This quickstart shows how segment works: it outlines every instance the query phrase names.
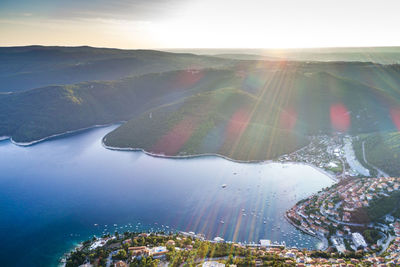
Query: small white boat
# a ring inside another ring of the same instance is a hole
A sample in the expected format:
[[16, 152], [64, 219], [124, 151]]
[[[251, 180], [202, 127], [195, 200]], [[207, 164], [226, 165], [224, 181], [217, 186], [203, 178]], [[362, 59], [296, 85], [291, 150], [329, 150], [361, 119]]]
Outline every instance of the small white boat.
[[226, 188], [227, 186], [227, 184], [222, 184], [221, 186], [222, 188]]

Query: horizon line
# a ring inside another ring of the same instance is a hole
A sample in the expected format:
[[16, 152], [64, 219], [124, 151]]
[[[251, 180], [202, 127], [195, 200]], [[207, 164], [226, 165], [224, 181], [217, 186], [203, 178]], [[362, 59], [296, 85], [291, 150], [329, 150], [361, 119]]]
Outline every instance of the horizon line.
[[33, 44], [21, 45], [15, 44], [17, 45], [0, 45], [0, 48], [5, 48], [42, 47], [54, 47], [73, 48], [86, 47], [104, 49], [134, 50], [246, 50], [299, 50], [306, 49], [304, 50], [313, 49], [358, 49], [362, 48], [366, 49], [375, 48], [400, 48], [400, 43], [399, 45], [377, 46], [332, 46], [310, 47], [285, 47], [281, 48], [277, 47], [176, 47], [172, 48], [168, 47], [149, 47], [145, 48], [141, 47], [134, 48], [103, 46], [94, 46], [85, 44], [79, 45], [61, 45], [57, 44], [55, 45]]

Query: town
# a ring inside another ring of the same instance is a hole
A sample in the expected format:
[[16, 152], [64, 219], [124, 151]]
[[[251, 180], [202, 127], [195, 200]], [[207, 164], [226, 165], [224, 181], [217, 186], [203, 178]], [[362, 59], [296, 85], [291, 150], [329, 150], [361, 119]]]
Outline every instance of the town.
[[345, 135], [338, 134], [334, 136], [321, 135], [309, 137], [310, 144], [296, 151], [289, 154], [280, 156], [276, 161], [283, 162], [300, 162], [314, 166], [324, 170], [332, 175], [330, 176], [336, 180], [340, 180], [349, 177], [370, 176], [370, 170], [364, 167], [358, 160], [353, 149], [352, 138], [358, 138]]
[[127, 232], [122, 235], [118, 234], [105, 236], [99, 239], [95, 238], [84, 242], [77, 248], [66, 256], [64, 260], [64, 266], [68, 267], [73, 266], [87, 267], [96, 266], [113, 266], [117, 267], [140, 266], [201, 266], [205, 267], [242, 266], [343, 266], [351, 267], [356, 266], [370, 266], [374, 265], [385, 266], [400, 265], [400, 236], [393, 240], [385, 255], [377, 256], [373, 253], [369, 253], [362, 250], [339, 253], [330, 248], [326, 251], [311, 251], [304, 249], [286, 247], [285, 245], [273, 243], [269, 240], [260, 240], [259, 244], [246, 244], [231, 242], [226, 242], [222, 239], [214, 240], [205, 240], [204, 236], [193, 233], [135, 233]]
[[360, 250], [366, 253], [371, 253], [381, 255], [387, 254], [387, 259], [399, 257], [400, 225], [400, 209], [398, 204], [400, 196], [400, 178], [381, 177], [383, 178], [360, 178], [346, 179], [299, 202], [286, 213], [287, 219], [295, 226], [306, 233], [318, 237], [323, 240], [327, 247], [334, 247], [338, 253], [343, 253]]
[[226, 241], [220, 237], [209, 240], [202, 234], [197, 234], [193, 232], [172, 232], [168, 233], [160, 232], [126, 232], [122, 234], [117, 232], [113, 235], [107, 234], [100, 238], [96, 238], [86, 241], [65, 256], [62, 260], [65, 267], [76, 266], [86, 267], [95, 266], [115, 266], [119, 267], [132, 266], [202, 266], [206, 267], [239, 266], [376, 266], [389, 266], [400, 265], [400, 206], [398, 205], [400, 197], [400, 178], [382, 177], [380, 178], [352, 178], [342, 179], [336, 184], [300, 201], [296, 205], [286, 212], [286, 219], [298, 229], [323, 241], [323, 247], [318, 250], [310, 250], [294, 247], [289, 247], [284, 243], [271, 242], [270, 240], [261, 240], [257, 243], [245, 243]]

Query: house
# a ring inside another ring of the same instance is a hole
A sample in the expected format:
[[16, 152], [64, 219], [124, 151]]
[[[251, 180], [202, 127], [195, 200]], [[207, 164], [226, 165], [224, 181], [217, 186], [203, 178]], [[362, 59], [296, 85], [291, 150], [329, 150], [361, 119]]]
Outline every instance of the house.
[[166, 246], [175, 246], [175, 242], [173, 240], [169, 240], [166, 242]]
[[139, 246], [137, 247], [129, 247], [128, 250], [132, 256], [148, 256], [149, 254], [149, 249], [147, 247], [143, 246]]
[[114, 263], [114, 267], [128, 267], [128, 266], [125, 262], [121, 261], [117, 261], [119, 262]]

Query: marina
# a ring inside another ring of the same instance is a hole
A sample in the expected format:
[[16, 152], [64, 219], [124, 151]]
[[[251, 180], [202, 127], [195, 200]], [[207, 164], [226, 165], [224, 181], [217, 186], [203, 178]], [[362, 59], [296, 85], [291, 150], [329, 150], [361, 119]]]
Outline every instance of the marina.
[[89, 130], [79, 134], [51, 140], [28, 147], [18, 147], [7, 140], [0, 142], [0, 168], [4, 174], [0, 180], [0, 212], [5, 215], [0, 219], [0, 235], [6, 247], [2, 246], [0, 253], [15, 254], [22, 241], [29, 249], [18, 259], [21, 266], [28, 262], [53, 264], [67, 251], [81, 241], [94, 235], [99, 236], [109, 233], [131, 231], [180, 231], [200, 233], [209, 240], [219, 236], [225, 240], [246, 243], [257, 242], [261, 239], [284, 242], [289, 246], [315, 248], [319, 246], [320, 241], [297, 230], [284, 218], [285, 211], [301, 199], [333, 183], [327, 175], [307, 165], [274, 163], [239, 163], [213, 156], [187, 159], [171, 159], [152, 157], [141, 152], [124, 152], [105, 149], [101, 144], [102, 137], [117, 126], [111, 126]]

